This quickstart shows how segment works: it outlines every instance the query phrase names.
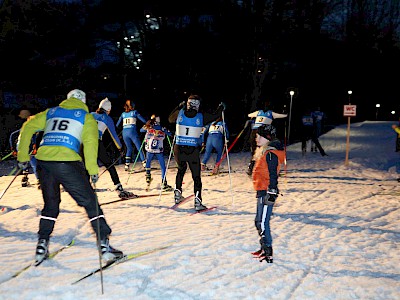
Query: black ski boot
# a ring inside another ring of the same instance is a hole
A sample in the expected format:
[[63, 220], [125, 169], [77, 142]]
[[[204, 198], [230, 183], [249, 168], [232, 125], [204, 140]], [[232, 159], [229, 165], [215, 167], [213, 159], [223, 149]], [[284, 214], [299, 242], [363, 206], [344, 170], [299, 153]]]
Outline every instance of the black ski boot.
[[37, 244], [35, 256], [35, 265], [37, 265], [41, 264], [44, 260], [48, 258], [49, 253], [48, 249], [49, 243], [49, 241], [45, 239], [39, 239]]
[[23, 171], [23, 177], [21, 183], [22, 187], [26, 187], [30, 185], [29, 181], [28, 180], [28, 173], [29, 175], [28, 171]]
[[130, 199], [137, 198], [138, 196], [128, 191], [124, 190], [121, 184], [120, 183], [116, 185], [116, 191], [118, 192], [118, 196], [122, 199]]
[[106, 238], [102, 240], [101, 239], [100, 243], [102, 255], [102, 259], [107, 263], [118, 259], [123, 257], [123, 252], [119, 250], [112, 247], [109, 243], [109, 239], [108, 238]]
[[206, 206], [202, 204], [202, 200], [200, 198], [196, 197], [194, 201], [194, 206], [196, 211], [201, 211], [207, 209], [207, 207]]
[[175, 189], [174, 192], [174, 196], [175, 204], [179, 204], [184, 198], [182, 195], [182, 191], [178, 190], [180, 189]]
[[146, 174], [146, 183], [149, 184], [150, 184], [152, 180], [151, 175], [152, 174]]
[[166, 179], [162, 184], [162, 191], [165, 192], [169, 192], [174, 190], [169, 184], [168, 186]]

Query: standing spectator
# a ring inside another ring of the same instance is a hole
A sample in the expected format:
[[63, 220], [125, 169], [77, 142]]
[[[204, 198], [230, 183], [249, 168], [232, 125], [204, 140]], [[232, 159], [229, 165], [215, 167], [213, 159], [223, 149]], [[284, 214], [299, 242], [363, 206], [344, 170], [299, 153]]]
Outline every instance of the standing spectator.
[[145, 124], [146, 122], [145, 118], [141, 116], [137, 110], [135, 110], [135, 104], [130, 100], [126, 100], [124, 107], [124, 111], [119, 118], [117, 122], [116, 127], [118, 127], [122, 120], [123, 128], [122, 134], [127, 150], [125, 160], [125, 171], [128, 171], [132, 160], [133, 148], [134, 144], [140, 156], [140, 159], [144, 168], [146, 163], [144, 154], [141, 148], [141, 142], [138, 135], [136, 124], [138, 119]]
[[98, 158], [108, 171], [115, 186], [115, 190], [117, 191], [120, 198], [133, 198], [137, 197], [136, 195], [123, 189], [122, 185], [119, 178], [118, 174], [114, 165], [107, 153], [106, 148], [103, 143], [102, 139], [105, 129], [109, 131], [111, 137], [119, 151], [121, 152], [123, 151], [121, 143], [117, 133], [116, 132], [114, 123], [112, 119], [109, 115], [110, 114], [112, 105], [108, 98], [104, 98], [100, 103], [98, 108], [96, 112], [92, 112], [93, 117], [94, 117], [98, 124], [99, 141], [98, 152]]
[[[317, 109], [311, 113], [311, 117], [313, 118], [315, 125], [315, 132], [316, 138], [319, 138], [323, 132], [325, 117], [325, 113], [320, 110], [320, 107], [317, 107]], [[315, 151], [316, 152], [317, 152], [317, 148], [313, 142], [311, 142], [311, 152]]]
[[276, 130], [274, 126], [270, 125], [262, 125], [257, 129], [256, 140], [258, 148], [254, 156], [255, 162], [254, 170], [252, 175], [254, 191], [256, 191], [257, 205], [255, 220], [255, 226], [260, 237], [261, 250], [252, 253], [259, 257], [260, 261], [265, 260], [269, 263], [272, 263], [273, 248], [272, 247], [272, 239], [270, 225], [270, 220], [274, 204], [279, 195], [278, 182], [280, 167], [285, 162], [285, 151], [280, 141], [276, 137]]
[[[97, 201], [96, 196], [87, 176], [88, 173], [95, 184], [98, 179], [97, 150], [98, 146], [98, 129], [96, 121], [90, 113], [86, 104], [86, 95], [82, 90], [74, 89], [68, 93], [67, 99], [61, 102], [59, 106], [48, 109], [36, 115], [24, 123], [21, 132], [18, 155], [18, 164], [21, 169], [25, 169], [29, 160], [29, 147], [32, 135], [38, 131], [44, 131], [42, 143], [37, 152], [37, 169], [41, 183], [44, 202], [44, 207], [41, 213], [35, 259], [37, 265], [48, 257], [49, 251], [49, 239], [60, 211], [61, 196], [60, 184], [80, 206], [84, 207], [93, 229], [99, 240], [103, 259], [107, 262], [123, 256], [122, 252], [110, 246], [109, 237], [111, 230], [106, 221], [102, 210]], [[82, 146], [85, 157], [85, 165], [83, 165], [80, 150]]]
[[[393, 130], [397, 133], [397, 135], [396, 139], [398, 140], [400, 135], [400, 126], [393, 124], [392, 126]], [[400, 174], [400, 160], [397, 160], [396, 164], [396, 168], [397, 174]], [[400, 182], [400, 177], [399, 178], [398, 176], [397, 181]], [[396, 149], [396, 153], [398, 151], [397, 147]]]
[[255, 139], [257, 130], [261, 125], [267, 125], [272, 124], [273, 120], [279, 118], [283, 118], [287, 117], [287, 114], [282, 114], [274, 112], [270, 107], [270, 103], [271, 102], [267, 101], [264, 108], [253, 112], [247, 115], [251, 118], [255, 118], [254, 123], [252, 126], [252, 131], [250, 135], [251, 151], [251, 157], [248, 168], [247, 173], [250, 177], [251, 176], [255, 161], [254, 162], [253, 156], [257, 147]]
[[204, 125], [214, 121], [220, 117], [226, 105], [222, 101], [214, 114], [199, 111], [201, 100], [200, 96], [196, 95], [190, 95], [187, 101], [179, 104], [171, 113], [168, 119], [170, 123], [176, 123], [176, 141], [173, 149], [174, 153], [174, 157], [178, 167], [178, 171], [176, 177], [174, 196], [176, 205], [183, 200], [182, 191], [182, 183], [188, 164], [191, 171], [194, 184], [194, 190], [195, 198], [194, 205], [197, 212], [208, 208], [202, 204], [202, 188], [200, 158], [201, 135]]
[[307, 141], [311, 139], [312, 141], [318, 149], [322, 157], [327, 155], [324, 150], [320, 144], [318, 139], [316, 135], [315, 119], [312, 116], [312, 112], [308, 109], [302, 117], [302, 151], [303, 157], [307, 151]]
[[[205, 130], [204, 135], [208, 132], [208, 135], [206, 141], [205, 151], [201, 165], [201, 170], [204, 171], [207, 169], [206, 165], [211, 156], [213, 148], [217, 154], [216, 161], [217, 164], [221, 159], [225, 143], [225, 133], [226, 135], [226, 144], [229, 140], [229, 133], [228, 129], [226, 125], [222, 120], [222, 118], [218, 118], [217, 120], [207, 125]], [[213, 169], [213, 173], [218, 173], [218, 169]]]
[[151, 163], [154, 157], [158, 160], [160, 165], [161, 171], [162, 191], [173, 191], [172, 187], [168, 185], [166, 177], [166, 168], [164, 158], [164, 140], [166, 136], [170, 136], [173, 134], [160, 124], [160, 117], [154, 114], [151, 118], [140, 130], [142, 132], [146, 132], [145, 138], [146, 158], [146, 182], [149, 186], [152, 180], [151, 175]]

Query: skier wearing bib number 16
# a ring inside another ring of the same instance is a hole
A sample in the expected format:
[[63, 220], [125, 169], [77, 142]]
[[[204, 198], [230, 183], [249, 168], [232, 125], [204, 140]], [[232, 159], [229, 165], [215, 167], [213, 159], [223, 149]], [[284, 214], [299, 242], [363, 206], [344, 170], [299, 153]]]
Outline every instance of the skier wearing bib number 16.
[[[37, 162], [37, 170], [41, 184], [44, 206], [41, 212], [35, 258], [35, 265], [39, 264], [49, 256], [49, 240], [60, 212], [61, 195], [60, 186], [61, 184], [77, 204], [85, 209], [90, 223], [100, 242], [102, 257], [106, 262], [122, 257], [123, 253], [110, 246], [108, 237], [111, 233], [111, 229], [107, 223], [102, 210], [98, 203], [93, 189], [88, 179], [88, 173], [93, 183], [98, 182], [98, 167], [97, 163], [98, 141], [98, 127], [95, 119], [89, 112], [86, 102], [86, 95], [82, 90], [74, 89], [68, 93], [67, 98], [56, 107], [51, 108], [37, 114], [29, 120], [25, 122], [21, 130], [20, 141], [18, 151], [18, 165], [20, 169], [25, 169], [29, 161], [29, 147], [32, 135], [36, 132], [44, 130], [42, 142], [36, 154]], [[84, 166], [80, 152], [82, 145], [85, 160]]]
[[194, 206], [197, 212], [208, 208], [202, 204], [202, 185], [201, 176], [200, 153], [200, 149], [202, 141], [201, 136], [202, 130], [205, 125], [216, 120], [221, 117], [226, 105], [221, 101], [216, 111], [212, 114], [199, 111], [201, 102], [200, 96], [196, 95], [190, 95], [188, 100], [180, 103], [171, 113], [168, 119], [170, 123], [176, 123], [175, 144], [173, 148], [174, 156], [178, 169], [175, 185], [174, 196], [176, 205], [184, 199], [182, 195], [182, 185], [184, 176], [188, 166], [191, 171], [194, 184], [194, 196], [195, 194]]

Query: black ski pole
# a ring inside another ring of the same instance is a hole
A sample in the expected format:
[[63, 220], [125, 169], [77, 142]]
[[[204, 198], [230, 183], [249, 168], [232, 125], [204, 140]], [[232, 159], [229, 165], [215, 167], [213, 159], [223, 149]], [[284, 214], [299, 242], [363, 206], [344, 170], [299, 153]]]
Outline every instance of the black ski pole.
[[101, 290], [102, 294], [104, 294], [103, 275], [102, 256], [101, 246], [100, 231], [99, 211], [99, 204], [97, 194], [95, 191], [96, 191], [96, 185], [92, 180], [93, 185], [96, 202], [96, 209], [97, 221], [96, 219], [97, 225], [97, 244], [98, 248], [99, 260], [101, 283]]
[[123, 157], [124, 153], [125, 152], [121, 152], [120, 156], [108, 167], [99, 175], [99, 177], [103, 174], [110, 168], [116, 164], [119, 160], [120, 159]]
[[17, 172], [14, 176], [13, 178], [6, 188], [1, 194], [0, 197], [0, 201], [4, 195], [10, 187], [20, 173], [21, 173], [22, 169], [20, 167]]

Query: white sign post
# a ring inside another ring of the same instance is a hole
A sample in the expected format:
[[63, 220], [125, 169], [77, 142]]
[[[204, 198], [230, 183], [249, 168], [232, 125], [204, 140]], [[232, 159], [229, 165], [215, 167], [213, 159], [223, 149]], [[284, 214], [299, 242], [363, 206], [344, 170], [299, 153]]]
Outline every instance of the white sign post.
[[[343, 116], [348, 117], [347, 133], [346, 144], [346, 149], [345, 166], [348, 166], [349, 162], [348, 163], [349, 153], [349, 149], [350, 131], [350, 118], [356, 116], [356, 105], [352, 105], [348, 104], [350, 105], [344, 105], [344, 107]], [[350, 92], [349, 95], [351, 94]]]

